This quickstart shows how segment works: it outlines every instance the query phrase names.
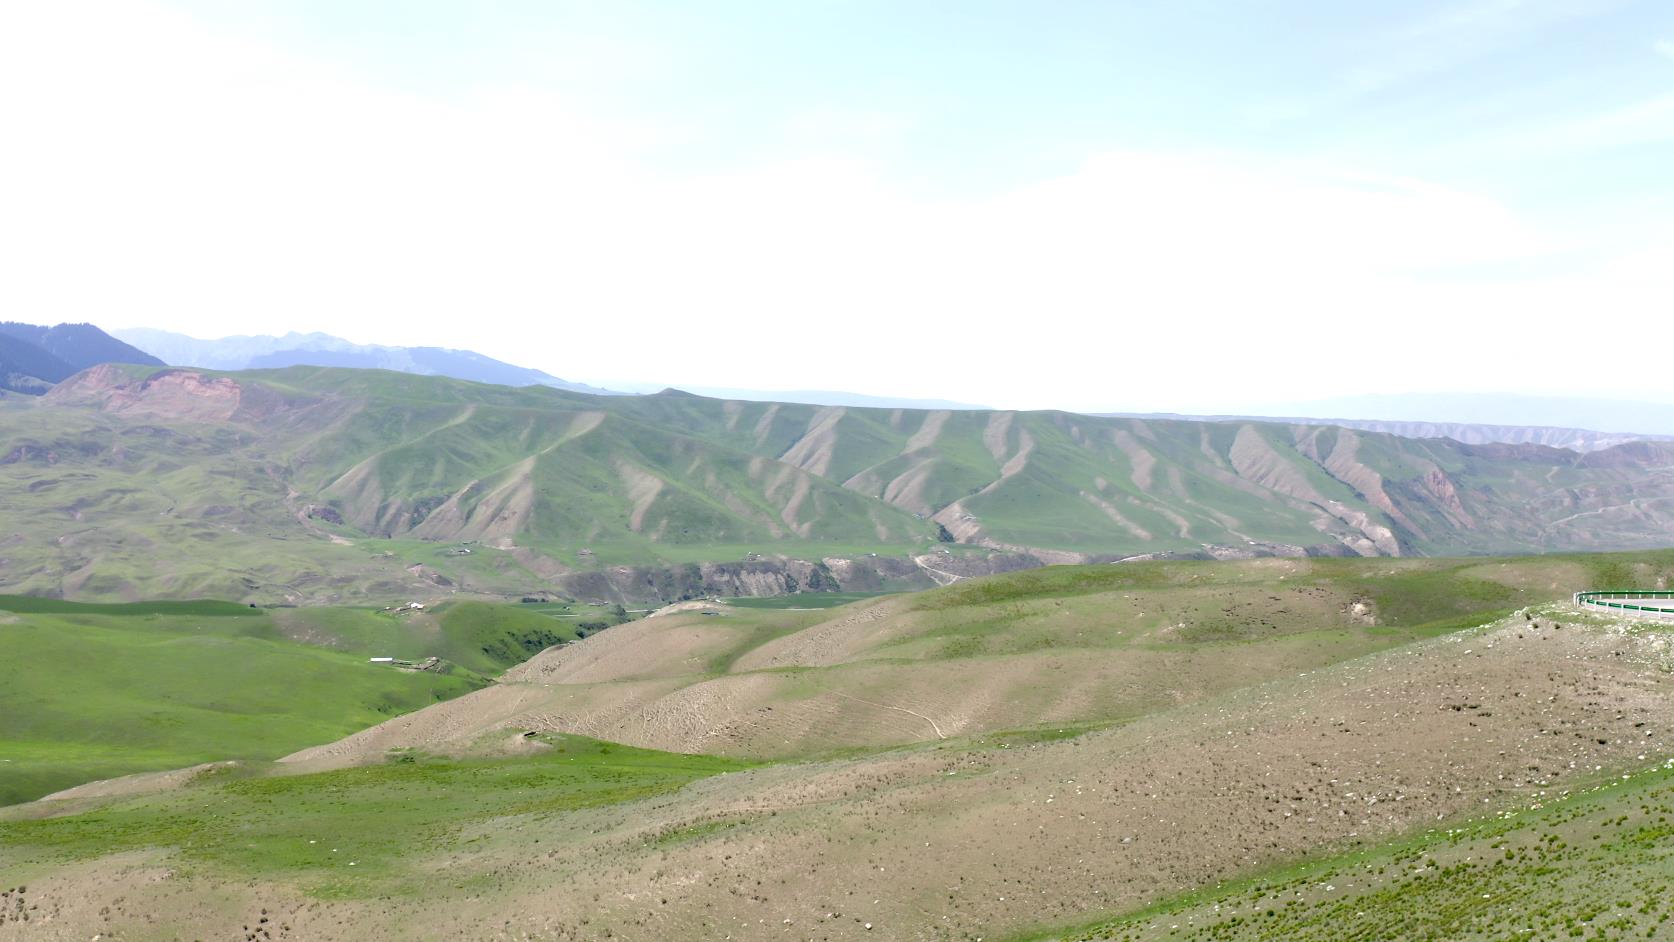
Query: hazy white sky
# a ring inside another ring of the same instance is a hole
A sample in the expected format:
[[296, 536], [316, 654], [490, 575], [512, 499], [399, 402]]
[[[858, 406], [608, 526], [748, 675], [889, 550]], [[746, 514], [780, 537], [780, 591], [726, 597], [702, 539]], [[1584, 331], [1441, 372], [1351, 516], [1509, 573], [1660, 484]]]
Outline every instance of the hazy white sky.
[[[10, 3], [0, 9], [0, 302], [8, 319], [166, 328], [200, 336], [321, 330], [362, 342], [465, 347], [577, 381], [851, 390], [1022, 407], [1203, 411], [1362, 392], [1497, 390], [1674, 399], [1674, 370], [1667, 370], [1674, 254], [1674, 5], [1606, 0], [1453, 0], [1430, 3], [895, 3], [689, 3], [151, 2]], [[1646, 351], [1644, 368], [1599, 364], [1578, 350]]]

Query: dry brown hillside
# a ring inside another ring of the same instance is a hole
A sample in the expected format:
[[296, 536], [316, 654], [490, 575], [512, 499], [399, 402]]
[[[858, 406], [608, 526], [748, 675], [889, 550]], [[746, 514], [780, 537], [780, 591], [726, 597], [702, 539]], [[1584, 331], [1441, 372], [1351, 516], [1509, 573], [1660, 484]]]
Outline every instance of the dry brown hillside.
[[467, 752], [484, 735], [571, 733], [670, 751], [768, 758], [939, 740], [1019, 727], [1116, 722], [1223, 691], [1314, 668], [1420, 637], [1413, 624], [1379, 620], [1375, 602], [1353, 583], [1322, 576], [1321, 563], [1274, 558], [1231, 564], [1212, 571], [1192, 563], [1138, 570], [1140, 582], [1162, 573], [1168, 584], [1139, 588], [1116, 572], [1101, 591], [1021, 596], [999, 605], [946, 593], [896, 596], [815, 612], [758, 611], [717, 604], [628, 624], [542, 653], [506, 673], [495, 686], [289, 758], [313, 767], [380, 760], [391, 747]]
[[474, 826], [457, 841], [423, 845], [413, 862], [412, 895], [389, 899], [311, 899], [285, 883], [176, 869], [165, 852], [132, 853], [42, 872], [27, 881], [38, 923], [0, 923], [0, 939], [83, 938], [117, 928], [127, 936], [238, 936], [240, 925], [271, 927], [260, 939], [509, 938], [968, 939], [1095, 917], [1312, 851], [1371, 842], [1453, 817], [1517, 807], [1542, 792], [1580, 785], [1597, 773], [1664, 757], [1674, 696], [1667, 643], [1554, 614], [1427, 641], [1148, 715], [1124, 726], [1062, 739], [1038, 736], [962, 738], [874, 756], [777, 765], [702, 780], [671, 796], [554, 816], [513, 817]]
[[[267, 766], [219, 766], [98, 786], [0, 812], [0, 883], [26, 883], [28, 923], [0, 922], [0, 940], [45, 938], [446, 939], [994, 939], [1094, 921], [1269, 868], [1542, 804], [1674, 757], [1674, 647], [1665, 631], [1578, 612], [1555, 600], [1599, 579], [1655, 584], [1674, 574], [1669, 554], [1500, 560], [1254, 560], [1228, 564], [1158, 563], [1037, 570], [817, 612], [712, 606], [634, 622], [540, 654], [490, 687]], [[639, 751], [632, 744], [720, 753], [733, 758]]]

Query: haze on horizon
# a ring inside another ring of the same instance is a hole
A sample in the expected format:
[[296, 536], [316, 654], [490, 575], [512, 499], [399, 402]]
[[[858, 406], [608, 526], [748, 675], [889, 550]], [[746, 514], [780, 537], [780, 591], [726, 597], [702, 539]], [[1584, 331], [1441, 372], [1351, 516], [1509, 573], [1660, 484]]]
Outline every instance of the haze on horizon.
[[952, 4], [495, 4], [101, 0], [84, 4], [14, 4], [0, 12], [0, 108], [12, 142], [0, 155], [1, 302], [14, 320], [156, 327], [201, 336], [319, 330], [367, 343], [462, 347], [587, 383], [836, 390], [1033, 408], [1236, 413], [1254, 404], [1400, 392], [1500, 392], [1674, 401], [1674, 382], [1659, 354], [1637, 369], [1632, 354], [1667, 338], [1674, 245], [1674, 7], [1630, 0], [1477, 0], [1333, 7], [1293, 0], [1257, 11], [1226, 4]]

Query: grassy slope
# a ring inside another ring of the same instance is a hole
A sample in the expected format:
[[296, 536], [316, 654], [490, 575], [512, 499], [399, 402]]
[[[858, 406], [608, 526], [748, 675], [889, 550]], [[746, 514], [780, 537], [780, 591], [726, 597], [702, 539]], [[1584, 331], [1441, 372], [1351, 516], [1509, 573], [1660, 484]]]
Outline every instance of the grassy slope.
[[1078, 927], [1023, 934], [1015, 942], [1053, 939], [1131, 942], [1148, 939], [1259, 940], [1293, 942], [1402, 939], [1423, 940], [1626, 939], [1667, 938], [1674, 909], [1667, 894], [1674, 877], [1674, 759], [1665, 763], [1605, 779], [1589, 787], [1547, 792], [1524, 808], [1297, 865], [1171, 899], [1121, 919]]
[[[8, 585], [81, 597], [392, 598], [411, 591], [415, 563], [496, 591], [527, 591], [554, 568], [738, 560], [745, 552], [786, 552], [805, 558], [924, 549], [938, 537], [932, 517], [1002, 544], [1117, 555], [1266, 542], [1323, 546], [1361, 537], [1345, 516], [1393, 530], [1408, 551], [1432, 554], [1646, 546], [1665, 539], [1669, 483], [1652, 472], [1665, 458], [1618, 451], [1583, 457], [1547, 449], [1478, 447], [1313, 428], [1112, 419], [1064, 414], [848, 409], [665, 396], [597, 398], [545, 389], [515, 389], [380, 372], [297, 368], [241, 374], [245, 410], [226, 423], [143, 412], [113, 416], [68, 393], [42, 402], [0, 404], [12, 452], [0, 469], [0, 533], [12, 535], [6, 553]], [[434, 544], [481, 540], [473, 558], [439, 558]], [[296, 520], [307, 505], [330, 505], [344, 525]], [[496, 548], [509, 540], [541, 560]], [[356, 545], [328, 544], [326, 530]]]
[[[541, 647], [575, 637], [576, 623], [501, 604], [451, 602], [430, 616], [393, 616], [365, 609], [256, 610], [219, 602], [171, 602], [124, 605], [86, 605], [33, 598], [0, 596], [0, 804], [22, 801], [88, 780], [230, 758], [269, 759], [315, 743], [329, 741], [384, 719], [468, 692]], [[458, 666], [448, 673], [404, 672], [367, 663], [370, 656], [442, 657]]]
[[[1154, 593], [1223, 587], [1236, 587], [1254, 601], [1264, 590], [1286, 585], [1315, 585], [1370, 602], [1380, 626], [1440, 631], [1480, 623], [1521, 606], [1568, 598], [1573, 592], [1594, 584], [1651, 584], [1674, 581], [1674, 550], [1612, 554], [1559, 554], [1515, 558], [1261, 560], [1231, 563], [1172, 562], [1090, 566], [1048, 567], [968, 582], [920, 594], [918, 606], [929, 610], [990, 607], [997, 612], [1006, 604], [1096, 596], [1133, 590]], [[1286, 628], [1293, 631], [1305, 625], [1293, 620]]]
[[454, 760], [419, 755], [386, 765], [280, 777], [250, 777], [236, 770], [205, 776], [184, 791], [139, 799], [70, 817], [15, 821], [0, 825], [0, 847], [11, 860], [28, 859], [41, 866], [141, 848], [180, 848], [182, 867], [222, 877], [231, 874], [295, 881], [324, 898], [415, 893], [413, 861], [459, 848], [474, 827], [491, 820], [517, 816], [536, 822], [551, 821], [567, 812], [659, 795], [710, 775], [747, 768], [747, 764], [711, 757], [663, 753], [573, 737], [546, 737], [541, 750], [523, 758]]
[[[531, 606], [461, 600], [442, 603], [422, 614], [392, 613], [360, 608], [305, 608], [273, 610], [274, 623], [288, 638], [352, 653], [416, 660], [436, 656], [484, 677], [493, 675], [550, 646], [576, 639], [581, 625], [610, 625], [618, 620], [608, 611], [585, 605]], [[557, 609], [555, 613], [542, 612], [541, 608]]]
[[375, 558], [366, 548], [335, 545], [303, 528], [287, 505], [285, 487], [266, 473], [264, 453], [253, 448], [255, 434], [239, 428], [129, 420], [81, 410], [12, 407], [0, 410], [0, 421], [17, 461], [0, 468], [0, 533], [5, 534], [5, 587], [13, 592], [111, 600], [168, 597], [246, 598], [258, 587], [261, 601], [392, 599], [410, 595], [420, 583], [405, 571], [407, 560]]
[[412, 892], [410, 863], [418, 852], [444, 852], [483, 821], [520, 816], [539, 823], [575, 810], [662, 794], [706, 776], [748, 768], [748, 764], [706, 756], [673, 755], [570, 736], [548, 736], [531, 756], [466, 761], [415, 755], [386, 765], [271, 778], [233, 769], [210, 774], [180, 793], [140, 798], [71, 817], [0, 824], [0, 846], [10, 857], [57, 863], [141, 848], [180, 848], [184, 867], [211, 873], [297, 880], [322, 897], [357, 897]]

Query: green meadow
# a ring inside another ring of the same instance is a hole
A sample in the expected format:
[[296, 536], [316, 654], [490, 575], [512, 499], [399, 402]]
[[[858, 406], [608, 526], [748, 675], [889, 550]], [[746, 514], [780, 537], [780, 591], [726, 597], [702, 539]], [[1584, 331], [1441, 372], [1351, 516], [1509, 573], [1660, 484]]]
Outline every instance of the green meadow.
[[[367, 608], [255, 609], [228, 603], [197, 601], [96, 605], [14, 596], [0, 597], [0, 805], [21, 802], [86, 781], [226, 759], [269, 760], [307, 746], [327, 742], [403, 713], [468, 692], [544, 647], [576, 637], [576, 622], [495, 602], [452, 602], [422, 614], [394, 615]], [[368, 661], [375, 656], [443, 659], [436, 671], [405, 671]]]

